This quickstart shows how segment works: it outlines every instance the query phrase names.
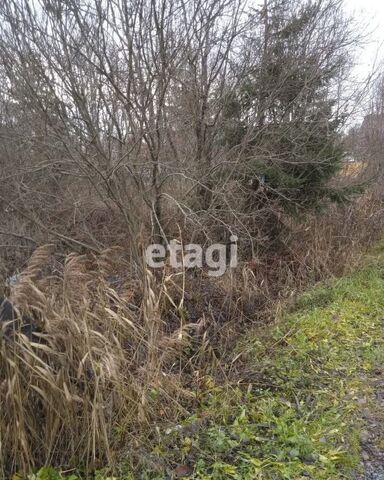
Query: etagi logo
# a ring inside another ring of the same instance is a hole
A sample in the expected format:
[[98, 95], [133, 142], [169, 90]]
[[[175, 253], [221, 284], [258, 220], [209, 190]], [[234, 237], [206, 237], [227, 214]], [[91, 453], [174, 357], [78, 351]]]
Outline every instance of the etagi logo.
[[227, 268], [236, 268], [238, 264], [237, 251], [237, 236], [232, 235], [228, 244], [213, 244], [205, 250], [198, 244], [188, 244], [184, 246], [177, 240], [171, 240], [167, 246], [159, 244], [152, 244], [147, 247], [145, 255], [147, 265], [152, 268], [161, 268], [165, 266], [168, 257], [169, 264], [175, 269], [200, 267], [208, 267], [208, 275], [215, 277], [221, 276], [226, 272]]

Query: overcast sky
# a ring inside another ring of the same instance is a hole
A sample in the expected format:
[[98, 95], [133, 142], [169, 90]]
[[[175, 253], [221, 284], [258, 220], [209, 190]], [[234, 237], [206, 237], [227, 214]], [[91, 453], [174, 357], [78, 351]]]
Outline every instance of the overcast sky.
[[363, 78], [368, 75], [370, 71], [376, 65], [384, 60], [384, 0], [344, 0], [346, 6], [349, 11], [354, 14], [355, 18], [365, 26], [365, 30], [370, 33], [370, 41], [359, 51], [357, 60], [359, 64], [356, 68], [358, 75]]

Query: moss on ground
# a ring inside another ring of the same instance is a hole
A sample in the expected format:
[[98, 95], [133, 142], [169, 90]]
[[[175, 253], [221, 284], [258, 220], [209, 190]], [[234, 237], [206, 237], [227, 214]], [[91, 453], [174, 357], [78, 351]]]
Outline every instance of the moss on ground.
[[[164, 479], [190, 474], [184, 477], [203, 480], [224, 479], [261, 479], [266, 480], [297, 479], [333, 480], [351, 478], [359, 464], [359, 440], [361, 425], [359, 417], [359, 400], [369, 392], [369, 374], [384, 362], [384, 262], [382, 248], [378, 248], [362, 270], [325, 286], [319, 286], [302, 296], [293, 311], [270, 327], [268, 332], [257, 332], [240, 342], [234, 355], [236, 362], [241, 362], [250, 374], [246, 385], [220, 387], [207, 378], [207, 388], [198, 412], [182, 425], [160, 434], [151, 456], [151, 465], [159, 465], [158, 469], [144, 467], [139, 474], [128, 473], [129, 461], [121, 478]], [[47, 480], [52, 477], [40, 477]]]

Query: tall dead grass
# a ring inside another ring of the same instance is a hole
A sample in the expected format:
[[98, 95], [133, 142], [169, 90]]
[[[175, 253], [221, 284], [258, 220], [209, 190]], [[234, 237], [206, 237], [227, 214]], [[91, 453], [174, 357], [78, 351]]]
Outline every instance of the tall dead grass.
[[322, 280], [344, 274], [357, 266], [368, 248], [384, 236], [384, 198], [379, 188], [375, 187], [351, 203], [343, 205], [334, 205], [322, 213], [313, 215], [303, 222], [289, 222], [288, 227], [289, 235], [283, 248], [277, 253], [254, 258], [242, 264], [242, 269], [237, 272], [237, 288], [249, 316], [254, 319], [255, 309], [259, 318], [270, 319], [281, 305], [304, 289]]
[[167, 281], [165, 277], [155, 288], [152, 274], [146, 272], [143, 285], [115, 262], [121, 257], [113, 248], [97, 256], [68, 255], [60, 270], [53, 258], [51, 245], [36, 250], [11, 297], [22, 311], [35, 319], [36, 332], [32, 341], [18, 331], [12, 339], [2, 334], [0, 341], [0, 474], [3, 478], [15, 471], [29, 471], [32, 467], [46, 464], [66, 466], [79, 465], [88, 470], [98, 465], [114, 465], [119, 447], [126, 444], [135, 430], [144, 430], [154, 417], [175, 418], [180, 410], [184, 393], [179, 382], [180, 371], [174, 372], [173, 365], [188, 337], [181, 324], [171, 334], [166, 332], [160, 315]]

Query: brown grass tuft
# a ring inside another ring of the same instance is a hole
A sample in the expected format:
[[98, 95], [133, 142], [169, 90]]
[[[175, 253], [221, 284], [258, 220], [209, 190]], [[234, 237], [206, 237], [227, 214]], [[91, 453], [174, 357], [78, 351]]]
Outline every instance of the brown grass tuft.
[[[19, 331], [13, 338], [2, 336], [0, 342], [0, 459], [3, 476], [15, 471], [29, 471], [33, 467], [45, 464], [82, 465], [87, 469], [106, 464], [113, 465], [116, 460], [115, 453], [133, 431], [143, 430], [160, 409], [163, 418], [174, 417], [180, 409], [179, 401], [187, 392], [181, 388], [180, 373], [174, 366], [188, 340], [187, 332], [182, 329], [167, 333], [161, 315], [164, 284], [155, 287], [152, 274], [147, 271], [143, 289], [140, 282], [133, 279], [113, 278], [113, 261], [107, 258], [116, 255], [114, 251], [104, 252], [98, 257], [73, 254], [67, 256], [60, 273], [52, 268], [54, 264], [51, 247], [46, 246], [36, 251], [13, 293], [13, 299], [33, 316], [41, 331], [32, 342]], [[141, 303], [135, 305], [126, 298], [141, 298]], [[50, 276], [41, 275], [50, 270]], [[135, 285], [137, 292], [131, 292]]]

